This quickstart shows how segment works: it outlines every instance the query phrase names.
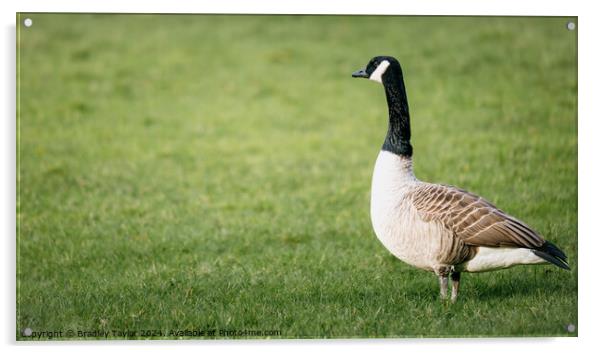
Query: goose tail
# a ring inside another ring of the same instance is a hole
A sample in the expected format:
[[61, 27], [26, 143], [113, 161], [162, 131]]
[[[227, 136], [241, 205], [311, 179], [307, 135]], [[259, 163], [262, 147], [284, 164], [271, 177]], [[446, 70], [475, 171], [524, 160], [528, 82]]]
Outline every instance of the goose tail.
[[542, 246], [532, 249], [532, 252], [539, 257], [561, 268], [566, 270], [570, 270], [567, 260], [566, 254], [555, 245], [552, 242], [546, 241]]

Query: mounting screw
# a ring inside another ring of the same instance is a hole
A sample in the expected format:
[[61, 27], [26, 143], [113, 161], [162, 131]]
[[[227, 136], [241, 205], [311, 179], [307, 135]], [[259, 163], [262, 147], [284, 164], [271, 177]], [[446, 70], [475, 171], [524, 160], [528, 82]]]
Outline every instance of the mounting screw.
[[566, 26], [568, 30], [572, 31], [573, 30], [577, 27], [576, 26], [574, 22], [570, 21], [571, 22], [568, 22]]
[[33, 23], [32, 19], [30, 18], [26, 18], [23, 23], [25, 23], [23, 24], [27, 27], [31, 27]]

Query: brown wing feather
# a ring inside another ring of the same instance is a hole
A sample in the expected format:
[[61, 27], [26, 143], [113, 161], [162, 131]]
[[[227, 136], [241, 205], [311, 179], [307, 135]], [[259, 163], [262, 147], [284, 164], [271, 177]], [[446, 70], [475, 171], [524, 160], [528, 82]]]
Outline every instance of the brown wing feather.
[[514, 247], [534, 248], [541, 247], [545, 242], [539, 234], [520, 221], [506, 214], [487, 201], [478, 196], [463, 190], [450, 186], [431, 184], [421, 184], [412, 191], [412, 200], [421, 217], [426, 221], [438, 221], [460, 238], [468, 245], [495, 247], [505, 246]]

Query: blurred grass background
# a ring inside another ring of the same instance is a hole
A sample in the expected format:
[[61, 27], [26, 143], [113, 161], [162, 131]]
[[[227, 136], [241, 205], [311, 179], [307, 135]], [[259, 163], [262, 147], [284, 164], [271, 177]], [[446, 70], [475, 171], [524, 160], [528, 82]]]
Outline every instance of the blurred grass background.
[[[21, 14], [18, 21], [18, 264], [17, 329], [56, 330], [190, 329], [197, 328], [280, 330], [283, 337], [527, 336], [565, 336], [567, 324], [577, 324], [577, 95], [576, 32], [565, 29], [568, 18], [314, 16], [257, 16]], [[492, 273], [464, 275], [460, 301], [452, 306], [440, 303], [434, 275], [406, 266], [389, 254], [374, 236], [369, 219], [369, 198], [372, 167], [386, 132], [387, 110], [382, 88], [371, 82], [351, 79], [351, 72], [364, 66], [372, 56], [385, 54], [397, 57], [403, 66], [411, 113], [416, 176], [422, 180], [456, 185], [481, 195], [528, 224], [566, 251], [573, 270], [568, 273], [552, 267], [520, 267]], [[21, 24], [26, 16], [34, 21], [29, 29]]]

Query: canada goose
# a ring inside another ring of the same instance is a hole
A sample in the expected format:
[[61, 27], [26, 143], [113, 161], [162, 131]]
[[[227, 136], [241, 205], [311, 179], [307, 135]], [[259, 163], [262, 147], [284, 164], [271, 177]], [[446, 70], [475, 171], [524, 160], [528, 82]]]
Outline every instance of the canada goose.
[[377, 237], [390, 252], [402, 261], [415, 267], [434, 272], [439, 277], [441, 298], [447, 299], [448, 277], [451, 273], [452, 285], [451, 301], [455, 301], [458, 295], [461, 272], [480, 272], [506, 268], [521, 264], [537, 264], [549, 262], [568, 271], [567, 257], [557, 246], [545, 240], [535, 231], [519, 220], [505, 213], [489, 202], [478, 196], [452, 186], [433, 184], [419, 181], [413, 173], [412, 160], [413, 149], [410, 143], [410, 128], [409, 111], [402, 71], [399, 63], [394, 57], [378, 56], [369, 61], [366, 68], [353, 73], [352, 77], [369, 79], [383, 84], [389, 109], [389, 124], [384, 143], [376, 161], [373, 174], [371, 196], [371, 221]]

